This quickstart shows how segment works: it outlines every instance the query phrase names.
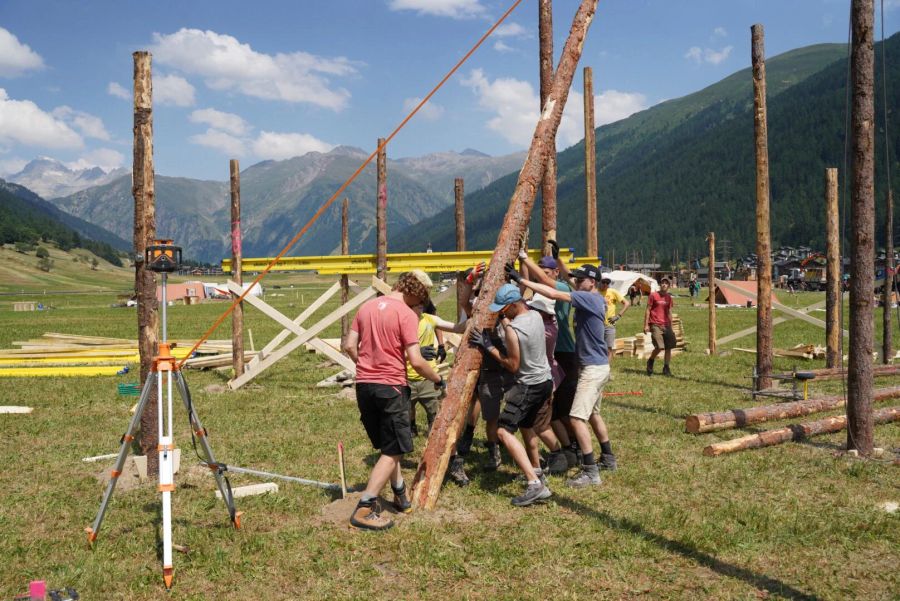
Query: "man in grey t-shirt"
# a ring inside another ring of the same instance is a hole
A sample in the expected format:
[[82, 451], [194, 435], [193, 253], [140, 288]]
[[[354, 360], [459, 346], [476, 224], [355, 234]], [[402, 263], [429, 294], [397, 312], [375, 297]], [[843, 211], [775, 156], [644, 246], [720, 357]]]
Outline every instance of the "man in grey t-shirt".
[[546, 486], [537, 456], [531, 457], [515, 434], [520, 427], [527, 447], [536, 449], [537, 439], [533, 427], [539, 410], [552, 394], [552, 379], [545, 346], [543, 319], [535, 312], [531, 311], [525, 303], [517, 286], [505, 283], [496, 294], [489, 310], [499, 313], [499, 322], [505, 333], [506, 354], [501, 353], [493, 344], [487, 330], [481, 332], [472, 331], [470, 343], [481, 348], [483, 353], [497, 361], [506, 369], [516, 374], [516, 383], [506, 396], [506, 403], [500, 415], [498, 434], [501, 441], [518, 466], [525, 474], [527, 485], [523, 494], [512, 499], [512, 505], [525, 506], [550, 497], [552, 493]]

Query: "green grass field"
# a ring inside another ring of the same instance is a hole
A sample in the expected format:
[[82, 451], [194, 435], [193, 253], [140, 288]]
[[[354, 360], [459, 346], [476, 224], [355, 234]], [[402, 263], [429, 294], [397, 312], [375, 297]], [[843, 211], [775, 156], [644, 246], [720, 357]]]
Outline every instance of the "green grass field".
[[[176, 410], [176, 438], [184, 453], [173, 504], [175, 542], [189, 547], [189, 554], [175, 553], [175, 585], [167, 596], [161, 580], [159, 496], [153, 483], [115, 494], [96, 545], [89, 550], [83, 530], [94, 518], [104, 488], [96, 477], [112, 463], [83, 463], [80, 458], [116, 451], [135, 398], [116, 395], [116, 383], [136, 381], [134, 374], [106, 378], [22, 379], [0, 378], [0, 403], [35, 407], [31, 415], [0, 415], [0, 600], [25, 592], [31, 579], [45, 579], [50, 587], [76, 586], [83, 599], [486, 599], [900, 599], [900, 513], [888, 514], [878, 505], [900, 499], [899, 468], [885, 460], [860, 461], [840, 455], [844, 433], [711, 459], [700, 454], [706, 444], [746, 433], [729, 431], [699, 436], [684, 434], [683, 417], [689, 413], [751, 405], [747, 390], [754, 356], [722, 349], [724, 356], [706, 357], [707, 313], [681, 296], [675, 311], [683, 317], [689, 350], [673, 360], [674, 378], [646, 377], [639, 359], [617, 359], [608, 391], [643, 391], [643, 395], [608, 397], [603, 408], [621, 468], [593, 490], [566, 490], [562, 478], [551, 478], [552, 500], [544, 505], [516, 510], [508, 500], [521, 489], [508, 462], [495, 474], [480, 469], [486, 450], [476, 444], [469, 488], [446, 485], [436, 511], [397, 517], [397, 527], [385, 533], [354, 532], [340, 522], [347, 512], [322, 490], [281, 482], [278, 494], [236, 500], [245, 527], [233, 530], [210, 477], [196, 467], [184, 410]], [[337, 482], [336, 443], [345, 442], [349, 483], [362, 484], [375, 457], [360, 424], [354, 400], [313, 385], [337, 369], [323, 367], [323, 357], [298, 351], [238, 392], [213, 392], [227, 381], [221, 373], [187, 371], [186, 377], [218, 458], [226, 463], [324, 481]], [[131, 282], [126, 273], [99, 282], [92, 294], [43, 296], [55, 310], [14, 314], [12, 300], [40, 300], [27, 294], [0, 297], [0, 349], [46, 332], [135, 337], [135, 310], [109, 307]], [[334, 280], [276, 274], [268, 279], [267, 301], [293, 318]], [[169, 331], [173, 339], [199, 336], [226, 307], [223, 303], [171, 307]], [[823, 331], [793, 320], [774, 329], [776, 347], [824, 341]], [[719, 336], [756, 323], [752, 309], [720, 309]], [[248, 307], [246, 321], [258, 349], [281, 328]], [[900, 451], [900, 424], [876, 427], [876, 443], [892, 458]], [[637, 307], [620, 322], [620, 337], [639, 331], [643, 307]], [[817, 293], [782, 297], [789, 306], [803, 307], [821, 298]], [[776, 359], [776, 368], [821, 367], [823, 362]], [[812, 394], [841, 392], [841, 382], [812, 382]], [[404, 468], [409, 480], [426, 439], [420, 437]], [[247, 476], [233, 476], [232, 486], [259, 482]], [[439, 307], [446, 318], [453, 314], [452, 298]], [[730, 346], [753, 347], [753, 335]], [[229, 322], [213, 337], [229, 338]], [[323, 316], [337, 305], [332, 301], [313, 317]], [[3, 291], [14, 292], [20, 284], [6, 283]], [[324, 336], [336, 336], [340, 328], [332, 326]], [[885, 377], [878, 386], [899, 383]]]

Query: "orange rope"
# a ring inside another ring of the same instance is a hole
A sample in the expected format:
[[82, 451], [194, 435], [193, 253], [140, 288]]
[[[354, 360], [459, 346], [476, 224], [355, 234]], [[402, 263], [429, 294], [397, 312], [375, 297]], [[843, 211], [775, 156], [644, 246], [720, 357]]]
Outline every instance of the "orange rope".
[[383, 143], [376, 148], [356, 170], [318, 210], [303, 227], [253, 281], [250, 285], [213, 324], [194, 345], [187, 354], [178, 364], [179, 370], [201, 344], [208, 339], [235, 308], [248, 294], [252, 288], [264, 278], [284, 255], [290, 250], [327, 209], [377, 155], [446, 82], [472, 55], [483, 43], [503, 22], [523, 0], [515, 0], [510, 7], [432, 89], [386, 138]]

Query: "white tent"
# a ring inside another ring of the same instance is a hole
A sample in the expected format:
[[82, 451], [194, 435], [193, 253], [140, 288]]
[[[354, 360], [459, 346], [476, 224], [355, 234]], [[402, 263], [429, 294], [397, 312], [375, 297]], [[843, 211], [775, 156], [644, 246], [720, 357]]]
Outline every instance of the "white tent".
[[639, 272], [616, 270], [614, 271], [603, 273], [602, 277], [611, 279], [610, 287], [615, 289], [624, 296], [627, 296], [628, 290], [632, 285], [636, 285], [644, 296], [648, 295], [652, 292], [659, 290], [659, 286], [656, 280]]

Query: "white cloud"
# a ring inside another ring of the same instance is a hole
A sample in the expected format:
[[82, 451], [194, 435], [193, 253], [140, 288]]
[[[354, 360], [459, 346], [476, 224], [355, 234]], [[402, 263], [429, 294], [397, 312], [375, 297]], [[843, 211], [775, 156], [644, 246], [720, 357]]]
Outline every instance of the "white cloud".
[[320, 140], [309, 134], [272, 132], [262, 131], [252, 145], [253, 153], [261, 158], [280, 160], [302, 155], [312, 151], [327, 152], [335, 147], [331, 144]]
[[516, 49], [508, 45], [501, 40], [499, 40], [494, 43], [494, 49], [499, 52], [503, 53], [512, 52]]
[[[432, 100], [430, 100], [418, 111], [417, 116], [430, 121], [436, 120], [443, 116], [445, 110], [443, 106], [437, 104]], [[419, 97], [415, 97], [411, 98], [408, 98], [403, 101], [403, 108], [407, 113], [417, 106], [422, 99]]]
[[0, 26], [0, 76], [7, 77], [15, 77], [22, 74], [26, 71], [40, 69], [44, 67], [43, 59], [28, 46], [20, 42], [16, 36]]
[[14, 158], [0, 159], [0, 176], [7, 176], [15, 174], [19, 172], [27, 165], [28, 161], [18, 158], [12, 157]]
[[688, 49], [684, 56], [687, 59], [693, 61], [698, 64], [705, 62], [710, 64], [717, 65], [725, 61], [733, 50], [733, 46], [727, 46], [717, 51], [710, 48], [701, 49], [700, 47], [695, 46]]
[[238, 115], [221, 111], [211, 108], [207, 108], [193, 111], [189, 118], [191, 122], [206, 124], [218, 130], [226, 132], [238, 136], [242, 136], [249, 132], [250, 128], [249, 124]]
[[99, 148], [88, 153], [77, 160], [66, 164], [70, 169], [77, 170], [99, 167], [108, 172], [122, 166], [125, 160], [125, 156], [116, 150], [105, 148]]
[[389, 7], [393, 11], [412, 10], [421, 15], [427, 15], [460, 19], [480, 16], [486, 12], [485, 8], [481, 5], [479, 0], [390, 0]]
[[100, 118], [85, 112], [75, 110], [70, 107], [63, 105], [53, 110], [51, 114], [56, 118], [69, 124], [79, 131], [85, 137], [103, 140], [110, 140], [111, 137]]
[[225, 132], [210, 128], [204, 133], [190, 136], [189, 139], [192, 143], [211, 148], [222, 152], [222, 153], [232, 157], [245, 155], [247, 142], [236, 136]]
[[719, 26], [721, 27], [716, 27], [713, 31], [713, 36], [716, 37], [723, 37], [721, 38], [727, 37], [727, 30], [723, 27]]
[[[487, 121], [487, 127], [496, 132], [511, 143], [521, 147], [529, 146], [539, 117], [539, 96], [530, 83], [510, 78], [500, 78], [490, 82], [481, 69], [475, 69], [461, 82], [477, 93], [479, 106], [495, 114]], [[601, 125], [619, 120], [647, 107], [647, 98], [640, 93], [609, 90], [595, 97], [595, 125]], [[556, 136], [561, 145], [569, 146], [584, 138], [583, 103], [583, 94], [570, 89], [563, 117]]]
[[491, 35], [498, 37], [530, 37], [531, 33], [521, 25], [514, 22], [501, 24]]
[[163, 75], [153, 76], [153, 102], [165, 105], [171, 105], [183, 107], [192, 106], [195, 102], [195, 88], [185, 79], [179, 76], [178, 75]]
[[0, 143], [17, 143], [30, 146], [50, 148], [80, 148], [84, 145], [81, 136], [71, 128], [65, 122], [42, 110], [34, 103], [28, 100], [11, 100], [4, 89], [0, 87]]
[[107, 93], [113, 96], [123, 99], [128, 100], [132, 100], [132, 92], [130, 92], [125, 88], [119, 84], [115, 82], [110, 82], [107, 87]]
[[209, 31], [183, 28], [175, 33], [166, 35], [155, 33], [152, 51], [157, 62], [179, 70], [186, 74], [202, 77], [208, 87], [219, 91], [233, 90], [252, 97], [291, 102], [304, 102], [335, 110], [342, 110], [347, 104], [351, 93], [341, 88], [332, 88], [328, 76], [348, 76], [358, 72], [352, 62], [345, 58], [324, 58], [306, 52], [282, 53], [271, 55], [258, 52], [231, 36]]

